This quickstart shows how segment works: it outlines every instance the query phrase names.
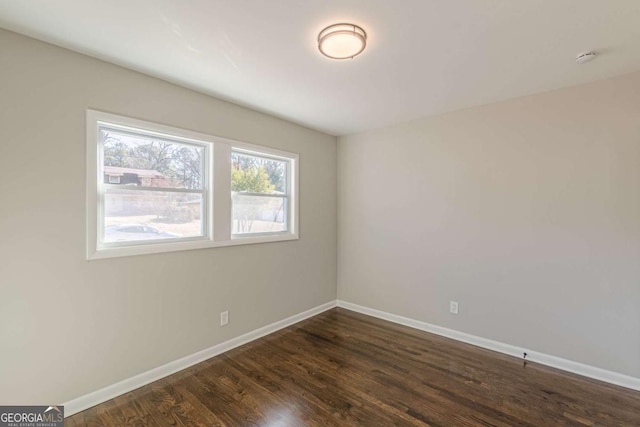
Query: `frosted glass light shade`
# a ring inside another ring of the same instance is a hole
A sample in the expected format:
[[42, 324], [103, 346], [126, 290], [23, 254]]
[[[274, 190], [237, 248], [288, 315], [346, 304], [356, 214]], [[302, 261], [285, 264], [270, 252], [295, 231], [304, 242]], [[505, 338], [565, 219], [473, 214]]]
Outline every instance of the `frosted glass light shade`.
[[355, 57], [365, 49], [367, 36], [365, 31], [361, 27], [351, 24], [334, 24], [322, 30], [318, 37], [318, 47], [321, 53], [326, 56], [333, 59], [346, 59]]

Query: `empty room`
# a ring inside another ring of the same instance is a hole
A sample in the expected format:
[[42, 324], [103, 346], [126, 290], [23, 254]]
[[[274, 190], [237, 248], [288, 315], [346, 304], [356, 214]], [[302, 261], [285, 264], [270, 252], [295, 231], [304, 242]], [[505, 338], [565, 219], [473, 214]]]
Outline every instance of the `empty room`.
[[636, 0], [0, 0], [0, 427], [118, 426], [640, 426], [640, 3]]

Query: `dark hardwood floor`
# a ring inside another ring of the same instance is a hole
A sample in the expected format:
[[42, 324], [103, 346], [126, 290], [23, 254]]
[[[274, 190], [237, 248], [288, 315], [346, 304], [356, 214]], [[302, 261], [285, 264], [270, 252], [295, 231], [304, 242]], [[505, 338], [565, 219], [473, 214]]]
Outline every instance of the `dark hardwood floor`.
[[385, 426], [389, 425], [440, 426], [640, 426], [640, 393], [531, 363], [419, 331], [341, 309], [334, 309], [66, 419], [65, 426], [217, 426]]

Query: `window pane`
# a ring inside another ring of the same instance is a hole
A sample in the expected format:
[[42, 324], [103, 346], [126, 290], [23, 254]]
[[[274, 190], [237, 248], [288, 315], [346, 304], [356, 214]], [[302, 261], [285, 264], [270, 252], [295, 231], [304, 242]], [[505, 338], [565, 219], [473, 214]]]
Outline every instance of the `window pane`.
[[232, 152], [232, 191], [239, 192], [275, 194], [281, 194], [285, 195], [287, 191], [287, 161], [283, 161], [241, 153]]
[[133, 190], [119, 189], [108, 189], [105, 194], [105, 217], [104, 242], [133, 241], [141, 241], [178, 238], [203, 236], [202, 226], [203, 208], [202, 194]]
[[286, 223], [287, 201], [286, 197], [276, 197], [254, 196], [245, 195], [235, 192], [232, 195], [232, 234], [276, 232], [287, 231]]
[[202, 189], [203, 183], [202, 169], [204, 154], [204, 148], [200, 146], [180, 143], [144, 135], [136, 135], [106, 127], [100, 127], [100, 136], [104, 151], [104, 183], [121, 185], [193, 189]]

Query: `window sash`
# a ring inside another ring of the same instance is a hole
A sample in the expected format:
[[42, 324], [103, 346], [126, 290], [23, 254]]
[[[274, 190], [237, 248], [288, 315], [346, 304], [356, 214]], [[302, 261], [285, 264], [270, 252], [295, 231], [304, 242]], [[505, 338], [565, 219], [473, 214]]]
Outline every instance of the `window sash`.
[[284, 218], [283, 225], [284, 226], [283, 230], [274, 231], [252, 232], [233, 232], [234, 224], [235, 221], [233, 215], [233, 201], [231, 207], [232, 210], [231, 219], [232, 237], [263, 236], [285, 234], [290, 233], [291, 222], [290, 219], [290, 198], [285, 195], [276, 195], [260, 193], [233, 192], [236, 197], [249, 197], [271, 199], [275, 198], [282, 199], [285, 207], [283, 211]]
[[[166, 243], [174, 243], [204, 240], [208, 240], [209, 236], [209, 221], [206, 220], [209, 218], [207, 192], [203, 190], [193, 191], [175, 191], [162, 189], [157, 192], [185, 194], [195, 194], [201, 196], [200, 234], [193, 236], [184, 236], [161, 239], [146, 239], [109, 242], [105, 241], [106, 222], [107, 216], [105, 211], [106, 207], [106, 198], [107, 191], [100, 191], [99, 198], [99, 209], [100, 215], [98, 219], [98, 247], [102, 249], [150, 245]], [[122, 190], [126, 192], [131, 191], [137, 191], [143, 194], [157, 191], [155, 187], [146, 187], [143, 190], [138, 187], [128, 187], [120, 185], [107, 185], [103, 186], [105, 190], [109, 189]]]
[[283, 198], [286, 207], [284, 213], [285, 217], [284, 226], [284, 230], [279, 231], [261, 232], [234, 232], [233, 229], [233, 200], [231, 203], [231, 225], [231, 239], [238, 238], [245, 239], [253, 237], [290, 234], [296, 225], [294, 224], [293, 219], [294, 207], [290, 200], [293, 187], [293, 180], [297, 178], [293, 176], [293, 167], [292, 163], [296, 160], [290, 157], [285, 157], [263, 152], [258, 149], [251, 149], [233, 146], [230, 154], [245, 155], [267, 160], [272, 160], [285, 163], [285, 191], [283, 194], [277, 193], [236, 192], [232, 191], [230, 195], [240, 196], [274, 198]]
[[[132, 137], [144, 137], [174, 145], [202, 149], [203, 154], [200, 160], [201, 180], [200, 188], [186, 190], [208, 190], [208, 184], [211, 165], [209, 161], [209, 155], [211, 143], [188, 138], [177, 135], [168, 134], [107, 122], [99, 121], [97, 125], [98, 139], [98, 153], [99, 157], [98, 172], [102, 177], [105, 173], [104, 156], [105, 145], [103, 140], [100, 136], [101, 131], [110, 130], [114, 132]], [[104, 183], [102, 179], [98, 182], [106, 186], [111, 183]], [[153, 188], [166, 188], [170, 189], [172, 187], [150, 187]], [[129, 186], [132, 187], [137, 187], [141, 188], [141, 186]]]

